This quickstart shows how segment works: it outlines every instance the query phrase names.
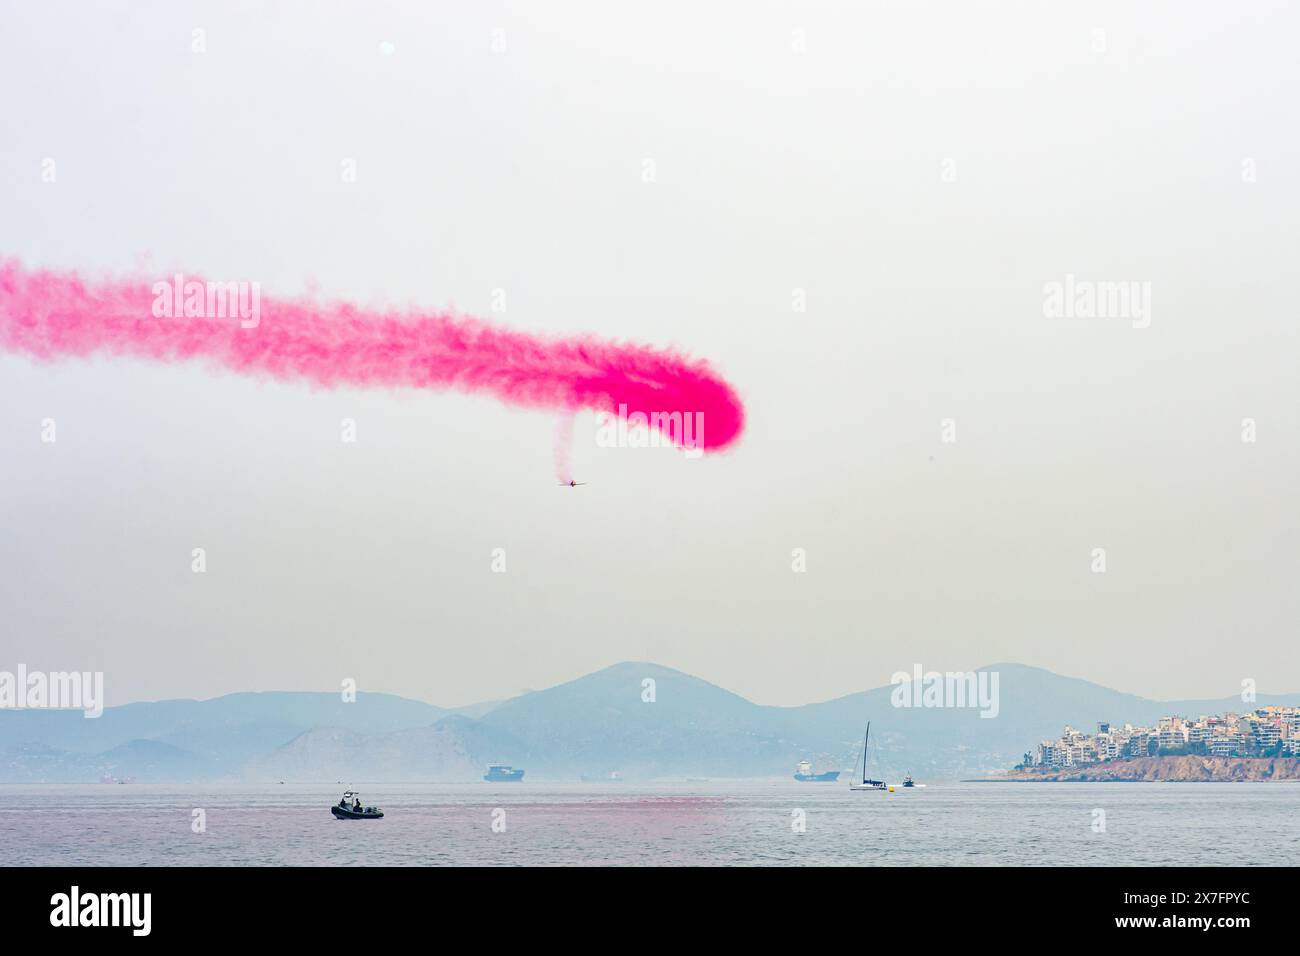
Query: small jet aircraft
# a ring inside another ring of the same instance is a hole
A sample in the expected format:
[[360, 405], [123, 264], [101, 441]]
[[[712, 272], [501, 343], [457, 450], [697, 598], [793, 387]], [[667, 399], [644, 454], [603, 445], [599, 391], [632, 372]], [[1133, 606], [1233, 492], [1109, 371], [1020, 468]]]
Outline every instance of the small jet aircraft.
[[584, 482], [577, 482], [571, 479], [568, 483], [560, 482], [560, 486], [571, 487], [575, 487], [587, 484]]

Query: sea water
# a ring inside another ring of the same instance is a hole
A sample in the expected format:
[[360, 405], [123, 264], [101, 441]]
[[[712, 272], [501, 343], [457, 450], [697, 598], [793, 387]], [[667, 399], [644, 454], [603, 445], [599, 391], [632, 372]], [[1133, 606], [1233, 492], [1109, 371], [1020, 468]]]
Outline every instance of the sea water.
[[788, 780], [661, 783], [556, 783], [525, 780], [517, 784], [348, 784], [387, 814], [381, 821], [339, 821], [329, 813], [345, 785], [0, 785], [0, 865], [730, 865], [1293, 865], [1300, 857], [1300, 784], [1091, 783], [932, 783], [924, 789], [851, 793], [846, 783], [818, 784]]

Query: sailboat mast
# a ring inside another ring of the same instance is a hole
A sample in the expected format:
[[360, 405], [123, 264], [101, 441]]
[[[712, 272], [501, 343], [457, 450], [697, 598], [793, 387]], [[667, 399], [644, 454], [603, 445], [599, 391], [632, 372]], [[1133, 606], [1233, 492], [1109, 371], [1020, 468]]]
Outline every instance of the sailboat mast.
[[869, 738], [870, 722], [869, 720], [864, 738], [863, 767], [863, 783], [867, 783], [867, 751]]

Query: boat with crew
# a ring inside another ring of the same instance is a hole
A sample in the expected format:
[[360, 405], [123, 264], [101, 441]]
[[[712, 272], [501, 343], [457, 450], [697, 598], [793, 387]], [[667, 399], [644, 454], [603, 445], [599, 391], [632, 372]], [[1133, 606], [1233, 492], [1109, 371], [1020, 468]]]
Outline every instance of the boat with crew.
[[343, 795], [338, 804], [331, 807], [332, 814], [339, 819], [378, 819], [384, 816], [383, 811], [376, 807], [363, 805], [360, 800], [358, 791], [347, 790]]

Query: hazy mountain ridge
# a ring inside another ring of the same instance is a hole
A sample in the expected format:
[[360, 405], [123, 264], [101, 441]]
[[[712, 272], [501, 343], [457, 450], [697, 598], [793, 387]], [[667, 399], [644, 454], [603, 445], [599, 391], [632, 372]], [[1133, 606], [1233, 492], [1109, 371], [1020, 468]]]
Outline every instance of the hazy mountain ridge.
[[0, 782], [85, 782], [107, 777], [178, 781], [239, 777], [250, 766], [304, 732], [327, 726], [346, 726], [356, 732], [378, 734], [428, 726], [451, 712], [443, 708], [385, 693], [359, 694], [355, 702], [345, 703], [340, 694], [308, 692], [242, 692], [202, 701], [181, 699], [134, 703], [106, 709], [101, 717], [88, 720], [78, 711], [0, 710]]
[[307, 780], [383, 780], [397, 782], [464, 780], [482, 772], [465, 751], [463, 740], [454, 730], [440, 724], [378, 734], [365, 734], [337, 727], [315, 729], [304, 732], [270, 754], [249, 763], [244, 769], [244, 775], [251, 778]]
[[617, 769], [627, 780], [660, 776], [786, 776], [802, 758], [828, 768], [849, 769], [860, 756], [863, 727], [872, 720], [872, 769], [892, 779], [908, 771], [922, 779], [950, 778], [1006, 770], [1043, 737], [1057, 736], [1065, 723], [1089, 728], [1097, 721], [1151, 723], [1164, 714], [1197, 715], [1300, 700], [1300, 694], [1264, 696], [1250, 706], [1237, 700], [1157, 702], [1019, 664], [995, 664], [983, 670], [999, 674], [998, 716], [984, 719], [975, 708], [894, 708], [891, 685], [795, 708], [759, 705], [697, 677], [651, 663], [625, 662], [542, 691], [457, 712], [386, 694], [359, 694], [356, 702], [344, 703], [337, 694], [283, 693], [236, 694], [207, 701], [165, 701], [110, 708], [98, 720], [85, 720], [78, 712], [0, 711], [0, 782], [91, 781], [106, 776], [165, 781], [244, 778], [249, 780], [448, 781], [477, 779], [490, 762], [526, 767], [529, 779], [603, 777]]

